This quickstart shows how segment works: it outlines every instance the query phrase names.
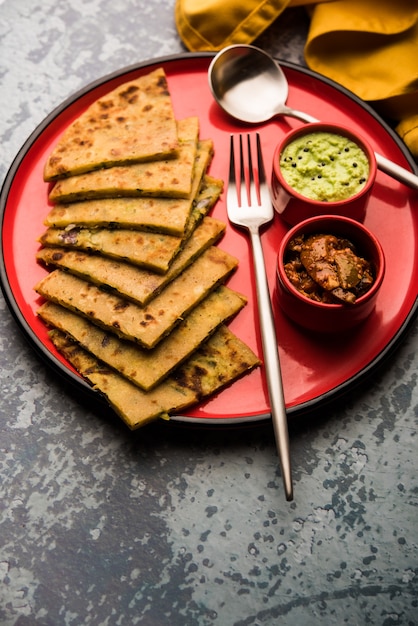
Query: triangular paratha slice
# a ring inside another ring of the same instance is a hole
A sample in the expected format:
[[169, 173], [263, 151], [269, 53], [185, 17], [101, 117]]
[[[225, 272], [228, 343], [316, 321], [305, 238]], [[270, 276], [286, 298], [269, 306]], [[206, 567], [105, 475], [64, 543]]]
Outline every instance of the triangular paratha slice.
[[105, 167], [164, 158], [175, 155], [178, 148], [177, 128], [166, 76], [162, 67], [136, 79], [120, 85], [94, 102], [66, 129], [47, 160], [44, 170], [44, 180], [50, 181]]
[[[128, 198], [111, 198], [56, 205], [49, 213], [44, 222], [47, 227], [64, 228], [74, 225], [86, 228], [96, 227], [105, 228], [124, 228], [155, 231], [179, 236], [183, 236], [197, 193], [200, 197], [196, 200], [200, 205], [208, 196], [208, 185], [204, 180], [204, 174], [208, 167], [212, 158], [213, 150], [212, 142], [205, 140], [199, 143], [193, 168], [193, 179], [191, 192], [187, 199], [155, 198], [148, 197]], [[215, 197], [219, 196], [218, 189]]]
[[199, 128], [198, 118], [192, 117], [177, 122], [179, 147], [175, 158], [140, 163], [101, 169], [70, 177], [56, 182], [49, 195], [49, 200], [54, 203], [68, 203], [91, 199], [130, 196], [149, 196], [186, 198], [190, 196], [192, 183], [194, 163], [196, 156]]
[[182, 243], [182, 238], [158, 233], [145, 232], [122, 229], [110, 229], [97, 228], [87, 229], [76, 227], [68, 229], [58, 229], [50, 228], [38, 239], [43, 246], [62, 246], [77, 249], [98, 252], [113, 258], [125, 260], [154, 271], [163, 273], [167, 271], [172, 260], [180, 250]]
[[112, 258], [129, 262], [158, 273], [165, 274], [169, 269], [197, 226], [217, 201], [222, 190], [222, 181], [205, 176], [202, 187], [193, 205], [192, 212], [187, 223], [184, 236], [179, 237], [158, 233], [128, 229], [82, 228], [77, 226], [66, 228], [48, 228], [38, 241], [44, 246], [61, 247], [96, 252]]
[[136, 301], [143, 306], [154, 297], [212, 244], [218, 241], [225, 231], [225, 223], [210, 217], [205, 217], [202, 222], [196, 229], [165, 274], [160, 274], [141, 268], [130, 263], [116, 260], [99, 254], [93, 254], [79, 250], [74, 250], [62, 248], [46, 247], [40, 249], [37, 254], [37, 259], [48, 266], [56, 267], [67, 270], [89, 281], [115, 291], [128, 299]]
[[135, 198], [122, 198], [110, 198], [95, 200], [90, 200], [68, 204], [58, 204], [51, 210], [44, 221], [46, 227], [65, 228], [75, 224], [85, 228], [124, 228], [157, 232], [178, 236], [182, 236], [190, 214], [193, 199], [176, 198], [178, 199], [145, 197]]
[[146, 350], [132, 342], [123, 340], [113, 333], [103, 330], [87, 319], [57, 304], [47, 301], [38, 309], [38, 315], [50, 326], [55, 327], [67, 334], [85, 349], [142, 388], [148, 390], [156, 386], [197, 349], [220, 325], [235, 316], [246, 304], [245, 298], [232, 290], [223, 291], [223, 297], [208, 300], [207, 307], [213, 304], [217, 305], [206, 315], [201, 314], [204, 309], [194, 311], [152, 350]]
[[159, 418], [169, 418], [170, 414], [178, 413], [230, 384], [259, 365], [259, 360], [253, 352], [224, 325], [180, 368], [152, 391], [146, 392], [115, 372], [71, 340], [64, 334], [57, 330], [50, 331], [50, 338], [56, 347], [82, 376], [106, 397], [109, 403], [129, 428], [133, 430]]
[[107, 292], [93, 284], [62, 270], [55, 270], [49, 274], [36, 285], [35, 290], [43, 297], [87, 317], [104, 329], [113, 331], [123, 338], [135, 341], [146, 348], [153, 348], [165, 336], [195, 307], [221, 282], [225, 280], [236, 267], [238, 263], [236, 258], [214, 246], [202, 255], [144, 308], [115, 294]]

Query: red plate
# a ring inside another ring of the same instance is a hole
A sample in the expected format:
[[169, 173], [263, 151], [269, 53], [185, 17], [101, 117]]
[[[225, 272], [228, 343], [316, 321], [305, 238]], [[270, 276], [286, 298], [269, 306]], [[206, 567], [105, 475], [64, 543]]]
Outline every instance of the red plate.
[[[94, 83], [71, 97], [45, 119], [21, 149], [7, 176], [1, 195], [2, 227], [2, 255], [1, 276], [2, 289], [12, 313], [33, 347], [60, 374], [101, 403], [103, 398], [91, 389], [65, 362], [50, 343], [44, 325], [35, 317], [39, 301], [32, 287], [45, 275], [45, 270], [35, 262], [38, 245], [35, 238], [44, 231], [43, 220], [48, 211], [47, 187], [42, 178], [43, 165], [49, 153], [63, 131], [84, 109], [100, 96], [124, 82], [163, 65], [166, 72], [177, 118], [196, 115], [200, 118], [201, 138], [213, 138], [216, 153], [209, 173], [227, 181], [229, 133], [249, 129], [244, 125], [236, 124], [222, 112], [213, 100], [208, 85], [207, 70], [213, 54], [204, 53], [195, 55], [187, 54], [165, 58], [123, 69]], [[379, 171], [365, 223], [380, 239], [386, 256], [387, 271], [375, 311], [366, 323], [347, 337], [338, 336], [327, 339], [304, 332], [285, 318], [275, 302], [275, 311], [286, 403], [290, 415], [300, 414], [342, 395], [359, 383], [387, 358], [405, 334], [417, 310], [418, 261], [417, 246], [418, 212], [417, 193]], [[287, 63], [282, 63], [289, 82], [289, 106], [306, 111], [321, 120], [350, 126], [363, 134], [377, 151], [411, 170], [416, 166], [398, 137], [361, 101], [334, 83], [306, 70]], [[177, 419], [196, 422], [227, 423], [259, 420], [268, 417], [269, 406], [263, 369], [259, 369]], [[240, 258], [239, 269], [229, 281], [230, 287], [246, 294], [249, 299], [248, 305], [231, 324], [231, 328], [261, 356], [261, 347], [258, 329], [253, 273], [248, 237], [229, 225], [226, 234], [219, 246]], [[289, 118], [282, 118], [250, 130], [260, 130], [266, 169], [270, 174], [273, 149], [281, 135], [301, 122]], [[263, 233], [263, 244], [271, 289], [274, 300], [276, 251], [286, 227], [277, 216], [272, 226]], [[215, 208], [213, 215], [228, 222], [223, 195]]]

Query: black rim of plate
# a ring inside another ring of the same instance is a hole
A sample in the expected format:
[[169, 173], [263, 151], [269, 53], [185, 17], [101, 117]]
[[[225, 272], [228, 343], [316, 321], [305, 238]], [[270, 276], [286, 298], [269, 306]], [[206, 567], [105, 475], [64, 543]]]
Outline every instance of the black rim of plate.
[[[92, 82], [72, 94], [46, 116], [30, 135], [17, 154], [8, 171], [0, 192], [1, 234], [3, 234], [3, 225], [9, 192], [16, 174], [28, 151], [49, 125], [56, 118], [67, 108], [91, 91], [107, 82], [134, 71], [158, 64], [163, 64], [196, 58], [210, 58], [216, 55], [211, 52], [184, 53], [154, 58], [122, 68]], [[3, 244], [3, 236], [0, 243], [1, 250], [0, 271], [1, 288], [6, 302], [11, 313], [29, 344], [43, 361], [65, 381], [78, 390], [82, 396], [100, 403], [104, 407], [110, 406], [102, 394], [91, 387], [88, 382], [67, 367], [51, 353], [32, 330], [21, 311], [15, 299], [13, 291], [9, 283], [6, 271]], [[396, 333], [382, 351], [368, 364], [353, 376], [334, 388], [305, 402], [287, 409], [288, 416], [295, 417], [305, 415], [325, 406], [335, 402], [357, 387], [384, 365], [400, 345], [411, 328], [418, 311], [418, 296], [407, 316]], [[278, 59], [280, 65], [305, 74], [332, 87], [356, 103], [377, 120], [401, 150], [414, 172], [418, 174], [418, 168], [407, 147], [395, 132], [376, 112], [373, 108], [350, 91], [332, 80], [309, 69], [290, 62]], [[196, 425], [201, 424], [206, 426], [210, 424], [218, 426], [235, 424], [239, 425], [258, 422], [271, 418], [268, 413], [242, 418], [195, 418], [187, 416], [173, 416], [172, 421]]]

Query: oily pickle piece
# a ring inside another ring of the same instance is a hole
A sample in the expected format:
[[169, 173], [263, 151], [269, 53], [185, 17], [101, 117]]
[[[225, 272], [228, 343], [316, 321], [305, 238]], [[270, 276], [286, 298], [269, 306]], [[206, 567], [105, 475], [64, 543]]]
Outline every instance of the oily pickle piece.
[[374, 279], [373, 272], [370, 262], [358, 255], [353, 244], [345, 238], [340, 238], [330, 234], [315, 234], [310, 236], [296, 238], [289, 243], [285, 267], [286, 274], [294, 286], [308, 297], [319, 302], [353, 304], [359, 296], [365, 293], [372, 286]]

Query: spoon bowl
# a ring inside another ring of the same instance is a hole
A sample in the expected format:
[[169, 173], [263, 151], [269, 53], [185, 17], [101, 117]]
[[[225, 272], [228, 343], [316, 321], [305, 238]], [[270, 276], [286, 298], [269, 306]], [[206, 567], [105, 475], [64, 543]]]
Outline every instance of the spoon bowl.
[[253, 46], [244, 45], [232, 45], [221, 50], [213, 59], [208, 70], [209, 85], [214, 98], [221, 107], [225, 111], [235, 119], [247, 123], [257, 124], [266, 122], [278, 115], [288, 115], [309, 123], [318, 120], [303, 112], [293, 110], [286, 105], [288, 94], [288, 83], [285, 75], [280, 66], [272, 57], [262, 50]]

